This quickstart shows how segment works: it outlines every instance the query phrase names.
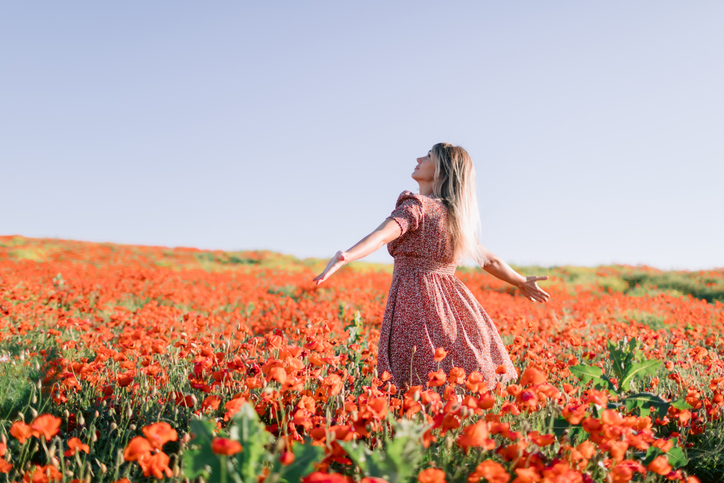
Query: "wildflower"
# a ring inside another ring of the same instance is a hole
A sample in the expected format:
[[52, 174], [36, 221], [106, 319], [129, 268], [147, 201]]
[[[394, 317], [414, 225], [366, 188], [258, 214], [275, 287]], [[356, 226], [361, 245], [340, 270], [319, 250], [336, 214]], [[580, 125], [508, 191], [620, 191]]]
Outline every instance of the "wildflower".
[[493, 449], [495, 446], [492, 440], [488, 439], [489, 433], [487, 422], [481, 420], [464, 428], [458, 439], [458, 445], [466, 450], [470, 447], [482, 447], [486, 449]]
[[646, 469], [652, 472], [662, 476], [667, 475], [673, 471], [672, 466], [668, 462], [668, 458], [664, 455], [660, 455], [650, 462]]
[[546, 377], [544, 373], [533, 367], [527, 367], [523, 373], [520, 380], [520, 384], [523, 386], [536, 385], [542, 384], [546, 382]]
[[62, 421], [60, 418], [48, 414], [44, 414], [39, 416], [32, 422], [30, 426], [36, 436], [40, 437], [42, 435], [46, 441], [50, 441], [60, 430], [60, 425]]
[[446, 373], [441, 369], [436, 372], [430, 372], [428, 375], [429, 380], [428, 381], [428, 387], [436, 387], [444, 385], [446, 381]]
[[68, 445], [69, 449], [64, 452], [64, 456], [68, 457], [74, 455], [76, 451], [83, 451], [88, 454], [90, 450], [88, 445], [82, 443], [81, 439], [74, 437], [68, 441]]
[[138, 462], [142, 469], [144, 476], [153, 476], [158, 479], [162, 479], [164, 474], [168, 477], [174, 476], [168, 465], [170, 459], [168, 455], [161, 451], [149, 456], [145, 456], [138, 460]]
[[510, 476], [500, 464], [492, 460], [486, 460], [479, 464], [473, 473], [468, 478], [468, 483], [475, 483], [479, 482], [481, 478], [487, 479], [489, 483], [506, 483], [510, 480]]
[[212, 451], [217, 454], [229, 456], [237, 453], [242, 451], [242, 446], [238, 441], [234, 441], [227, 438], [220, 437], [216, 437], [212, 440], [211, 447]]
[[23, 444], [32, 436], [33, 432], [32, 428], [28, 425], [22, 422], [18, 421], [13, 424], [10, 430], [10, 434], [18, 440], [20, 444]]
[[142, 431], [149, 442], [154, 448], [161, 449], [166, 442], [179, 440], [176, 430], [171, 427], [167, 422], [158, 422], [144, 427]]
[[127, 461], [136, 461], [145, 456], [150, 455], [152, 447], [149, 441], [145, 438], [140, 436], [136, 436], [129, 442], [124, 451], [124, 459]]
[[433, 468], [429, 468], [422, 471], [418, 474], [418, 483], [446, 483], [446, 476], [444, 471], [439, 469]]

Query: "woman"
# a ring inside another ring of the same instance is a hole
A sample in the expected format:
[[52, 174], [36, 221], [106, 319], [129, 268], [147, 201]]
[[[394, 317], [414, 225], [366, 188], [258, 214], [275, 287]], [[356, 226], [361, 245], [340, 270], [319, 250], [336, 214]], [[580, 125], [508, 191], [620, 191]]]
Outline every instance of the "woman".
[[[492, 275], [517, 287], [532, 301], [545, 302], [550, 296], [535, 283], [548, 278], [532, 276], [523, 277], [497, 256], [485, 249], [478, 241], [477, 234], [480, 225], [472, 160], [464, 148], [446, 143], [438, 143], [426, 155], [418, 159], [412, 175], [419, 185], [419, 195], [406, 191], [399, 196], [395, 210], [377, 229], [348, 250], [337, 252], [320, 275], [313, 279], [319, 285], [345, 264], [363, 258], [388, 243], [388, 251], [394, 258], [394, 273], [380, 334], [377, 369], [379, 374], [388, 371], [397, 387], [427, 384], [429, 372], [438, 371], [438, 366], [448, 372], [453, 367], [462, 367], [467, 374], [479, 370], [492, 388], [497, 381], [505, 382], [517, 378], [517, 374], [498, 332], [489, 316], [467, 288], [454, 274], [457, 263], [470, 257]], [[443, 348], [448, 354], [440, 364], [433, 359], [436, 348]], [[504, 374], [496, 374], [499, 365], [506, 369]]]

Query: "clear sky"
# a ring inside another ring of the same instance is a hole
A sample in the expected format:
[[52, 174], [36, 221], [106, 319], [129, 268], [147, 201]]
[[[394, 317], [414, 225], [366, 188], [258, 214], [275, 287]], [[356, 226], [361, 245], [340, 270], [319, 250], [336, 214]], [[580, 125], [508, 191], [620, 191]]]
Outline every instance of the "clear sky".
[[[410, 176], [416, 159], [441, 140], [464, 146], [475, 160], [485, 245], [510, 263], [550, 265], [645, 264], [665, 268], [724, 268], [724, 1], [642, 1], [298, 2], [190, 2], [176, 0], [147, 2], [43, 1], [1, 3], [0, 12], [0, 234], [219, 249], [269, 249], [305, 257], [327, 257], [354, 244], [390, 215], [400, 191], [418, 188]], [[368, 258], [372, 261], [392, 261], [384, 249]]]

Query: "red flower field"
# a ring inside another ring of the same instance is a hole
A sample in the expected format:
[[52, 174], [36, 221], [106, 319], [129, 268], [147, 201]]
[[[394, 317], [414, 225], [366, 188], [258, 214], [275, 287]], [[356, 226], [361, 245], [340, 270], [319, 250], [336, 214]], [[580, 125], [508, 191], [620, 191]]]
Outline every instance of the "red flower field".
[[457, 369], [430, 373], [428, 385], [399, 390], [375, 370], [379, 327], [391, 278], [389, 267], [360, 264], [347, 267], [319, 288], [311, 281], [323, 263], [263, 252], [226, 252], [0, 237], [0, 481], [168, 481], [341, 482], [532, 482], [721, 481], [724, 477], [723, 373], [724, 271], [664, 272], [647, 267], [563, 267], [534, 270], [553, 279], [541, 284], [553, 299], [546, 304], [534, 304], [483, 272], [462, 268], [457, 273], [493, 318], [521, 376], [513, 385], [488, 387], [481, 375]]

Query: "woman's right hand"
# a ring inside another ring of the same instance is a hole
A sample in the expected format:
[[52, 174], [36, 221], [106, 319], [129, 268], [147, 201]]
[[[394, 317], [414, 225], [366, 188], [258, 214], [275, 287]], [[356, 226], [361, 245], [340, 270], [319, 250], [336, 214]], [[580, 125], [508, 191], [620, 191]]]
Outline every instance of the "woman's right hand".
[[326, 267], [322, 273], [313, 279], [316, 283], [318, 285], [325, 281], [334, 273], [345, 264], [348, 257], [346, 253], [339, 250], [332, 259], [328, 263]]
[[537, 281], [547, 280], [549, 276], [527, 276], [525, 282], [519, 285], [519, 287], [524, 296], [533, 301], [544, 302], [548, 301], [550, 295], [537, 286]]

